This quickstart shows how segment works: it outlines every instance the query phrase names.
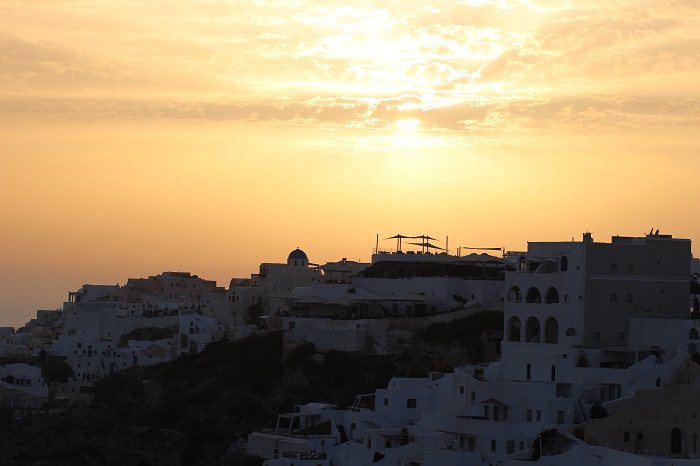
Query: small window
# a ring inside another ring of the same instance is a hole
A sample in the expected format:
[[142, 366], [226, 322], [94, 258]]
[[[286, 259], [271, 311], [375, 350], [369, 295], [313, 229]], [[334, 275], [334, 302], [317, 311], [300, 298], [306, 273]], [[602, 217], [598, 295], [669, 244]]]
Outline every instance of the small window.
[[613, 274], [617, 274], [617, 264], [615, 263], [611, 263], [610, 266], [610, 273]]
[[511, 454], [514, 453], [515, 449], [515, 442], [511, 440], [512, 441], [507, 441], [507, 454]]
[[617, 302], [617, 293], [611, 293], [610, 296], [610, 303], [612, 304], [616, 304]]
[[527, 413], [526, 416], [527, 422], [532, 422], [533, 418], [533, 414], [532, 409], [527, 409]]
[[625, 296], [625, 303], [627, 304], [631, 304], [633, 301], [633, 297], [631, 293], [627, 293]]
[[497, 446], [496, 439], [491, 439], [491, 452], [495, 452]]
[[643, 433], [639, 432], [637, 434], [637, 439], [639, 440], [643, 440]]
[[385, 448], [390, 448], [391, 446], [391, 442], [390, 440], [386, 440], [385, 443]]
[[601, 336], [599, 331], [595, 331], [593, 332], [592, 333], [592, 341], [595, 343], [600, 343]]
[[407, 408], [410, 409], [415, 409], [417, 406], [417, 399], [407, 399]]
[[389, 404], [389, 400], [390, 399], [386, 398], [384, 400], [384, 406], [388, 406]]
[[460, 392], [460, 394], [464, 394], [465, 392], [465, 388], [464, 386], [460, 386], [459, 394]]
[[623, 331], [619, 332], [618, 333], [618, 344], [624, 345], [626, 342], [626, 332], [621, 332]]
[[634, 273], [634, 268], [633, 264], [627, 264], [627, 274], [629, 275], [633, 275]]
[[623, 441], [625, 442], [629, 442], [630, 440], [630, 432], [624, 432], [623, 435]]

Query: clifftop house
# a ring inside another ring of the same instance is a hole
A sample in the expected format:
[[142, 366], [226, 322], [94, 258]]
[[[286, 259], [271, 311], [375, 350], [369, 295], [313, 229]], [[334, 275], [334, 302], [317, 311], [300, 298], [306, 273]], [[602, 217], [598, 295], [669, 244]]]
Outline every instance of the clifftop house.
[[[690, 241], [659, 234], [636, 238], [615, 236], [610, 243], [596, 243], [588, 232], [580, 242], [528, 243], [528, 250], [516, 257], [516, 269], [504, 272], [504, 323], [501, 361], [459, 368], [450, 374], [432, 373], [428, 379], [394, 379], [370, 396], [358, 396], [358, 402], [347, 409], [299, 407], [299, 413], [312, 411], [297, 428], [249, 434], [248, 451], [265, 458], [268, 466], [300, 464], [362, 466], [394, 466], [521, 465], [543, 456], [539, 463], [555, 466], [602, 464], [662, 466], [697, 464], [700, 428], [693, 398], [700, 390], [697, 359], [698, 321], [689, 319], [688, 290], [690, 267]], [[329, 421], [328, 438], [310, 435], [305, 429], [311, 421], [315, 426]], [[312, 464], [299, 461], [311, 454], [321, 455]], [[612, 415], [603, 421], [595, 419], [596, 414], [608, 410]], [[360, 399], [372, 399], [372, 408], [363, 407]], [[539, 437], [547, 428], [560, 435]]]

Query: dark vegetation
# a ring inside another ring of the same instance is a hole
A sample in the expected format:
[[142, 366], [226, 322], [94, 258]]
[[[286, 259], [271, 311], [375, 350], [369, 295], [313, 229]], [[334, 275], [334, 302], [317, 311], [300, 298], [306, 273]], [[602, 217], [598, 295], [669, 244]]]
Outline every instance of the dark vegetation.
[[[349, 406], [358, 394], [370, 393], [386, 386], [392, 376], [425, 376], [425, 372], [416, 372], [415, 365], [405, 354], [397, 356], [372, 356], [333, 351], [320, 354], [312, 344], [303, 344], [283, 353], [283, 332], [269, 332], [234, 341], [223, 340], [209, 344], [200, 354], [185, 354], [168, 363], [124, 370], [94, 383], [95, 402], [90, 406], [44, 409], [15, 423], [10, 409], [0, 410], [0, 446], [0, 465], [102, 466], [217, 465], [262, 465], [261, 459], [248, 456], [241, 451], [249, 432], [274, 426], [278, 414], [292, 411], [294, 406], [314, 401], [332, 403], [343, 409]], [[483, 329], [502, 329], [503, 313], [477, 313], [472, 316], [445, 324], [430, 324], [420, 336], [421, 340], [459, 342], [478, 337]], [[32, 362], [41, 366], [44, 377], [54, 381], [66, 381], [72, 373], [62, 360], [49, 358], [45, 356]], [[149, 329], [149, 335], [157, 339], [161, 330]]]
[[690, 290], [689, 290], [691, 295], [696, 294], [700, 294], [700, 281], [691, 280], [690, 283]]
[[178, 333], [176, 328], [172, 327], [168, 328], [149, 327], [147, 328], [139, 328], [133, 330], [127, 334], [122, 336], [119, 342], [119, 347], [128, 347], [128, 340], [151, 341], [173, 338]]
[[453, 320], [449, 322], [440, 322], [431, 324], [426, 327], [423, 332], [418, 334], [417, 338], [426, 342], [446, 344], [454, 342], [469, 343], [475, 339], [481, 337], [481, 332], [485, 330], [502, 330], [504, 323], [504, 316], [502, 312], [494, 311], [480, 311], [466, 317]]
[[598, 419], [607, 417], [608, 415], [607, 409], [600, 403], [597, 403], [590, 407], [590, 418], [593, 419]]
[[166, 364], [128, 369], [94, 383], [96, 396], [94, 405], [59, 411], [38, 413], [18, 426], [7, 428], [0, 435], [0, 465], [92, 465], [260, 465], [262, 460], [248, 456], [239, 451], [249, 432], [274, 425], [278, 413], [292, 411], [294, 405], [315, 401], [334, 403], [343, 408], [351, 403], [356, 394], [370, 392], [385, 385], [397, 373], [390, 358], [376, 356], [364, 357], [333, 351], [320, 356], [311, 344], [299, 346], [283, 357], [281, 332], [271, 332], [264, 335], [256, 335], [234, 342], [223, 340], [211, 344], [200, 354], [186, 354]]

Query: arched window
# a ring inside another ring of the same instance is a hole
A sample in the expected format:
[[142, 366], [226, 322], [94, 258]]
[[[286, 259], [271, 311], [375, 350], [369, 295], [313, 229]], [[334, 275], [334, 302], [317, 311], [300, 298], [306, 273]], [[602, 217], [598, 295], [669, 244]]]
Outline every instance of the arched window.
[[514, 286], [509, 289], [506, 298], [507, 302], [520, 303], [522, 302], [522, 295], [520, 290], [518, 286]]
[[689, 332], [689, 339], [697, 340], [698, 338], [698, 333], [697, 329], [693, 328], [691, 328]]
[[526, 302], [529, 303], [541, 303], [541, 295], [539, 291], [536, 287], [532, 287], [527, 290], [526, 297]]
[[519, 342], [521, 339], [521, 323], [519, 318], [514, 316], [509, 319], [506, 331], [507, 331], [507, 337], [508, 341]]
[[529, 317], [526, 322], [526, 330], [525, 341], [532, 343], [540, 343], [540, 325], [539, 320], [535, 317]]
[[564, 272], [568, 270], [568, 260], [566, 256], [562, 256], [560, 260], [560, 271]]
[[566, 336], [576, 336], [576, 331], [573, 327], [569, 327], [566, 331]]
[[558, 304], [559, 302], [559, 294], [557, 289], [553, 287], [551, 287], [547, 290], [546, 295], [545, 303], [549, 304]]
[[545, 330], [544, 334], [545, 338], [545, 343], [554, 343], [554, 344], [558, 343], [558, 328], [559, 330], [557, 319], [550, 317], [545, 322]]

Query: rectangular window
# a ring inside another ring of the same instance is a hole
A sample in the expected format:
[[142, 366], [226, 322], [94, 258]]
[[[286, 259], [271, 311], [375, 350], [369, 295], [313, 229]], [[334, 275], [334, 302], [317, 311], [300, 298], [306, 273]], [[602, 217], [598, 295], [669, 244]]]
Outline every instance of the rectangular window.
[[610, 296], [610, 303], [612, 304], [616, 304], [617, 302], [617, 293], [611, 293]]
[[639, 440], [643, 440], [643, 433], [639, 432], [638, 434], [637, 432], [637, 439]]
[[410, 409], [415, 409], [417, 406], [417, 399], [407, 399], [407, 408]]
[[552, 365], [551, 368], [550, 380], [553, 382], [556, 380], [556, 365]]
[[491, 452], [495, 452], [496, 450], [497, 442], [496, 444], [496, 439], [491, 439]]
[[600, 343], [600, 340], [601, 336], [599, 331], [596, 331], [592, 332], [592, 342], [595, 343]]
[[460, 386], [460, 392], [458, 393], [463, 394], [465, 393], [465, 388], [464, 386]]
[[527, 416], [526, 418], [527, 422], [532, 422], [533, 418], [533, 414], [532, 409], [527, 409]]
[[388, 406], [389, 402], [389, 400], [390, 399], [386, 398], [384, 400], [384, 406]]
[[630, 440], [630, 433], [628, 432], [624, 432], [623, 435], [623, 441], [625, 442], [629, 442]]
[[471, 391], [470, 396], [470, 400], [471, 402], [475, 402], [475, 395], [476, 397], [475, 391]]
[[557, 424], [564, 424], [565, 422], [565, 413], [563, 410], [559, 410], [558, 412], [557, 410]]
[[385, 443], [385, 448], [390, 448], [391, 446], [391, 442], [390, 440], [386, 440]]
[[610, 266], [610, 273], [612, 274], [616, 274], [617, 272], [617, 264], [615, 263], [611, 263]]
[[627, 274], [629, 275], [633, 275], [634, 273], [634, 268], [633, 264], [627, 264]]
[[484, 408], [484, 417], [489, 418], [490, 416], [490, 407], [489, 405], [485, 405]]
[[526, 366], [526, 380], [530, 380], [531, 376], [531, 365], [529, 362]]
[[536, 410], [536, 422], [541, 422], [541, 410]]
[[514, 453], [515, 449], [515, 442], [511, 440], [509, 441], [507, 441], [507, 454], [511, 454]]
[[627, 293], [625, 296], [625, 303], [627, 304], [631, 304], [633, 302], [633, 298], [631, 293]]

